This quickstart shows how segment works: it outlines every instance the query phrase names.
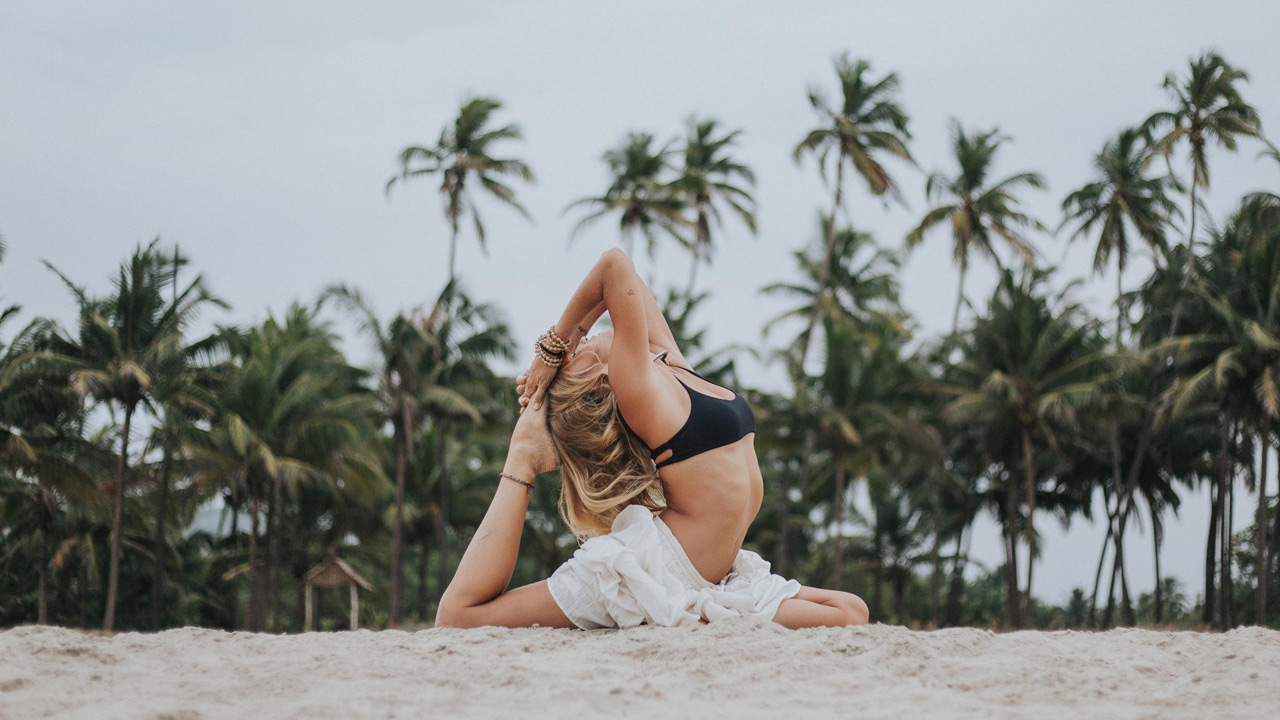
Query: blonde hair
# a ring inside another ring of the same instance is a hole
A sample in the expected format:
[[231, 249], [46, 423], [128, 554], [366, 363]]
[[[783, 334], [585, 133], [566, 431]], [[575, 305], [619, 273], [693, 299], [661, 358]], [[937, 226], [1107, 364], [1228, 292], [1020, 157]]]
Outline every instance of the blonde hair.
[[560, 462], [561, 476], [560, 514], [579, 541], [609, 532], [615, 517], [628, 505], [641, 504], [655, 512], [666, 508], [661, 481], [647, 447], [623, 422], [617, 399], [609, 385], [607, 376], [597, 366], [575, 371], [562, 369], [547, 391], [547, 414], [549, 430]]

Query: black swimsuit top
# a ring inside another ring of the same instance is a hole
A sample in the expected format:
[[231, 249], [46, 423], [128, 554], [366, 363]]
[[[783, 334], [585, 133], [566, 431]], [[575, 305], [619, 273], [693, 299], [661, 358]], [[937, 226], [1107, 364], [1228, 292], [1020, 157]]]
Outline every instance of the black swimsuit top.
[[[696, 392], [677, 377], [677, 381], [684, 387], [690, 398], [690, 414], [684, 425], [666, 442], [651, 450], [651, 457], [655, 459], [668, 450], [672, 452], [670, 456], [657, 464], [658, 468], [685, 460], [707, 451], [733, 443], [750, 433], [755, 432], [755, 418], [748, 402], [735, 391], [733, 399], [729, 400]], [[699, 374], [686, 368], [679, 368], [704, 380]]]

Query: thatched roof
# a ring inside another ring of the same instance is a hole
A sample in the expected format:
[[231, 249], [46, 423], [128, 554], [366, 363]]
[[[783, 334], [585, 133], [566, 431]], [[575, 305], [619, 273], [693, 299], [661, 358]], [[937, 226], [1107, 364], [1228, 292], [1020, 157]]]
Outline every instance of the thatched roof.
[[372, 591], [372, 586], [346, 563], [335, 556], [331, 555], [305, 575], [302, 581], [304, 585], [310, 585], [316, 587], [343, 587], [354, 583], [368, 591]]

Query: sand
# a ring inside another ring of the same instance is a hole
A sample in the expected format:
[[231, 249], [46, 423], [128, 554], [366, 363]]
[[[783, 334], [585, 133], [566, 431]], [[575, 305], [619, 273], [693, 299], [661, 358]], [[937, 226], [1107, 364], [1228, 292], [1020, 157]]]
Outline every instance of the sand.
[[925, 632], [890, 626], [789, 631], [770, 623], [731, 620], [692, 628], [642, 628], [585, 632], [536, 628], [319, 633], [279, 636], [187, 628], [154, 634], [122, 633], [109, 639], [62, 628], [22, 627], [0, 633], [0, 718], [166, 718], [171, 720], [281, 718], [749, 717], [842, 718], [987, 717], [1002, 718], [1280, 718], [1280, 632], [1247, 627], [1223, 634], [1149, 631], [995, 633], [970, 628]]

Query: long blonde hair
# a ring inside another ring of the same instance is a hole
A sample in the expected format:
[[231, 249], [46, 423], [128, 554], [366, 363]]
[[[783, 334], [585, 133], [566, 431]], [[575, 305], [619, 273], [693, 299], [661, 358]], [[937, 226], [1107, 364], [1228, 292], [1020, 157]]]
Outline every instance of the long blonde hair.
[[562, 481], [559, 508], [562, 517], [579, 541], [609, 532], [614, 519], [627, 505], [640, 504], [655, 512], [666, 507], [661, 481], [647, 447], [623, 422], [616, 396], [609, 385], [607, 375], [594, 366], [578, 371], [561, 370], [547, 392], [547, 417], [552, 440], [559, 457]]

